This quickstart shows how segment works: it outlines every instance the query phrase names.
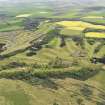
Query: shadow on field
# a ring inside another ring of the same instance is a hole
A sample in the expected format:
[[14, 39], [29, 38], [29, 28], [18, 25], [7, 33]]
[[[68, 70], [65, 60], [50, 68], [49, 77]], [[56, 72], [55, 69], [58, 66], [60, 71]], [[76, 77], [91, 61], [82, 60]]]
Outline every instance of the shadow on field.
[[36, 86], [40, 85], [44, 88], [48, 88], [52, 89], [57, 90], [59, 86], [52, 80], [49, 78], [43, 78], [45, 79], [37, 78], [31, 78], [28, 80], [24, 80], [25, 82], [32, 85], [32, 86]]

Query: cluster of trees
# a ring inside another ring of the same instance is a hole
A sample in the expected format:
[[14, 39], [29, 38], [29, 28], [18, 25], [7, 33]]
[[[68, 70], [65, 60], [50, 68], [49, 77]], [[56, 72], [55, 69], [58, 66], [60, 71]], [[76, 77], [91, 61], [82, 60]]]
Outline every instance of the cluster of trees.
[[24, 29], [29, 30], [37, 29], [39, 25], [42, 20], [43, 19], [37, 19], [33, 18], [35, 19], [27, 18], [26, 18], [23, 23], [24, 27]]
[[29, 49], [29, 53], [28, 51], [27, 56], [31, 56], [36, 55], [36, 51], [40, 50], [42, 47], [41, 41], [42, 40], [38, 41], [32, 44], [30, 48]]
[[5, 45], [7, 44], [4, 43], [0, 43], [0, 52], [4, 51], [6, 49]]
[[53, 77], [53, 78], [57, 77], [56, 78], [62, 77], [60, 78], [64, 77], [63, 78], [67, 77], [74, 78], [80, 80], [85, 80], [95, 75], [99, 72], [99, 69], [94, 69], [96, 70], [90, 69], [89, 67], [87, 68], [82, 68], [78, 70], [73, 69], [69, 70], [67, 70], [60, 68], [59, 69], [49, 68], [51, 69], [47, 68], [45, 70], [41, 68], [27, 68], [24, 70], [25, 69], [17, 70], [13, 70], [13, 68], [11, 72], [11, 70], [7, 71], [4, 71], [0, 72], [0, 77], [3, 78], [17, 79], [30, 80], [32, 78], [37, 78], [35, 77], [42, 78]]
[[[0, 43], [0, 53], [7, 49], [5, 46], [7, 45], [4, 43]], [[0, 54], [0, 59], [2, 59], [3, 58]]]
[[56, 58], [50, 61], [48, 65], [53, 68], [66, 68], [71, 66], [72, 64], [72, 62], [65, 61], [61, 58], [57, 57]]
[[28, 65], [26, 63], [22, 62], [10, 62], [9, 64], [0, 66], [0, 70], [3, 71], [1, 70], [6, 70], [15, 68], [22, 67], [27, 67]]
[[47, 34], [42, 36], [42, 38], [39, 38], [37, 41], [33, 42], [29, 49], [29, 53], [28, 51], [27, 56], [32, 56], [36, 54], [36, 51], [40, 50], [43, 46], [44, 45], [48, 44], [48, 42], [50, 42], [55, 36], [56, 35], [58, 34], [57, 30], [54, 29], [54, 30], [49, 31]]
[[101, 63], [105, 64], [105, 56], [101, 58], [99, 58], [93, 57], [91, 60], [91, 62], [96, 64], [97, 63]]

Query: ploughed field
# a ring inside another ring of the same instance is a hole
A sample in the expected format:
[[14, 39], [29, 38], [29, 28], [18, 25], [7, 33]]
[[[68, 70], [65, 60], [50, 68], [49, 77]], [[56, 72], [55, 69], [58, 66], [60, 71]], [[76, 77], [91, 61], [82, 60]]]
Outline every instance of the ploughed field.
[[[105, 66], [104, 68], [105, 60], [105, 26], [101, 24], [96, 24], [80, 20], [76, 21], [64, 20], [54, 19], [56, 21], [46, 18], [40, 20], [36, 19], [38, 22], [37, 26], [36, 26], [30, 27], [30, 23], [24, 27], [20, 29], [13, 30], [0, 32], [0, 91], [0, 104], [3, 105], [104, 105], [105, 101], [105, 90], [104, 83], [103, 78], [104, 79], [103, 73], [105, 73]], [[16, 16], [18, 17], [29, 16], [27, 14]], [[92, 17], [83, 17], [86, 18], [94, 18]]]

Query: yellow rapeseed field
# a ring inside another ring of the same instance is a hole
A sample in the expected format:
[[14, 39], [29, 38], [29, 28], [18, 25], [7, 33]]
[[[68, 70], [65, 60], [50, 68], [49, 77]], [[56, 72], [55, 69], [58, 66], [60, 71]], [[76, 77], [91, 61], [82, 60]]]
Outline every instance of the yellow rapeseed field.
[[66, 27], [66, 29], [75, 30], [79, 31], [83, 31], [85, 29], [82, 27]]
[[79, 30], [83, 30], [87, 28], [91, 28], [94, 29], [92, 28], [97, 29], [105, 29], [105, 26], [101, 25], [95, 25], [90, 23], [79, 21], [63, 21], [55, 23], [62, 26], [64, 26], [64, 27], [69, 29], [69, 28], [71, 29], [74, 28], [72, 29], [76, 28], [77, 30], [81, 29]]
[[17, 18], [28, 17], [32, 15], [33, 14], [21, 14], [16, 16]]
[[101, 38], [105, 38], [105, 33], [93, 32], [89, 32], [85, 34], [86, 37], [90, 37]]
[[84, 16], [86, 17], [82, 17], [85, 18], [96, 19], [103, 19], [105, 17], [101, 16]]

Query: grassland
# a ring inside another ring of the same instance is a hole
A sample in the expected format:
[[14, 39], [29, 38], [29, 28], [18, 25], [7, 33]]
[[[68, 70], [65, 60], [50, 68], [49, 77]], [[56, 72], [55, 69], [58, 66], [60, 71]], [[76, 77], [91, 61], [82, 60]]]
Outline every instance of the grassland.
[[[12, 29], [8, 31], [5, 25], [3, 27], [4, 30], [0, 32], [0, 43], [6, 43], [6, 49], [0, 53], [0, 93], [0, 104], [5, 105], [43, 105], [43, 103], [46, 105], [104, 105], [104, 97], [105, 93], [104, 86], [104, 82], [103, 80], [104, 76], [103, 74], [105, 69], [104, 66], [104, 61], [96, 60], [99, 59], [103, 59], [105, 55], [105, 48], [104, 41], [105, 35], [104, 37], [105, 26], [101, 24], [102, 25], [93, 24], [88, 22], [78, 21], [66, 21], [68, 20], [56, 22], [49, 19], [43, 19], [38, 26], [31, 30], [25, 30], [22, 26], [17, 30]], [[21, 20], [13, 20], [9, 22], [13, 25], [13, 27], [22, 24], [23, 20], [22, 18], [18, 18]], [[94, 56], [96, 59], [94, 62]], [[10, 28], [13, 28], [11, 27], [7, 26]]]
[[[78, 105], [78, 103], [80, 103], [88, 105], [88, 104], [93, 105], [98, 103], [102, 103], [103, 99], [98, 99], [98, 94], [103, 94], [96, 89], [94, 90], [93, 95], [91, 93], [86, 96], [85, 95], [82, 90], [86, 89], [86, 85], [83, 82], [70, 79], [60, 80], [53, 80], [54, 82], [54, 84], [49, 81], [47, 81], [48, 83], [47, 83], [43, 80], [39, 80], [43, 83], [42, 84], [39, 88], [36, 83], [36, 86], [31, 86], [28, 84], [18, 80], [14, 81], [5, 79], [1, 79], [0, 81], [1, 85], [0, 87], [1, 93], [0, 91], [1, 98], [0, 96], [1, 101], [0, 101], [2, 105], [6, 105], [4, 104], [10, 105], [14, 104], [16, 105], [20, 104], [21, 105], [42, 105], [44, 102], [47, 105], [52, 104], [50, 105], [59, 104], [69, 105], [68, 104]], [[87, 87], [88, 91], [90, 92], [94, 89], [91, 87]], [[8, 85], [6, 87], [5, 85], [8, 81]], [[50, 84], [51, 87], [47, 87], [48, 84]], [[68, 86], [72, 84], [72, 87], [70, 87]], [[57, 87], [59, 89], [56, 89]], [[90, 98], [93, 97], [92, 99]], [[38, 79], [37, 81], [39, 81]], [[77, 83], [77, 87], [76, 85]], [[53, 89], [54, 87], [55, 89]], [[90, 101], [87, 101], [88, 100]]]
[[[4, 7], [1, 3], [0, 6], [0, 105], [105, 105], [105, 75], [105, 20], [104, 7], [88, 7], [82, 6], [80, 8], [77, 1], [76, 9], [71, 7], [75, 4], [74, 0], [70, 5], [70, 11], [69, 8], [69, 3], [67, 3], [67, 7], [58, 3], [67, 2], [63, 0], [54, 4], [52, 3], [49, 7], [49, 3], [45, 1], [47, 5], [46, 6], [39, 4], [41, 3], [36, 4], [32, 3], [26, 3], [25, 5], [21, 5], [17, 3], [13, 5], [8, 4]], [[2, 44], [4, 45], [2, 48]]]

